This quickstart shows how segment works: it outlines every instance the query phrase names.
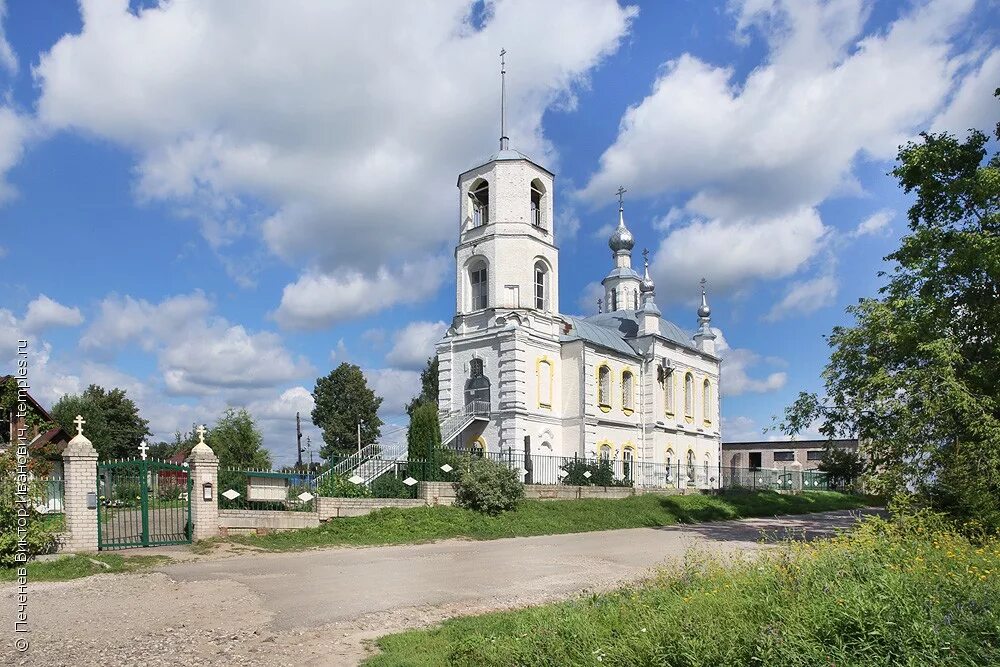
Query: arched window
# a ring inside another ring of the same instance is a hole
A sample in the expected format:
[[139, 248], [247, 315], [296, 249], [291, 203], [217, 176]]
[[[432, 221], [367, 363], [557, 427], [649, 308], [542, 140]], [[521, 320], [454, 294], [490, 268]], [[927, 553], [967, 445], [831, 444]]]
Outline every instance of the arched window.
[[475, 182], [470, 189], [469, 194], [472, 207], [472, 227], [479, 227], [489, 223], [489, 188], [488, 183], [484, 180], [480, 179]]
[[674, 461], [674, 453], [672, 449], [668, 448], [666, 451], [665, 456], [666, 482], [670, 483], [675, 478], [673, 469]]
[[675, 380], [672, 372], [669, 368], [665, 373], [664, 380], [664, 392], [665, 414], [668, 415], [673, 415], [675, 412], [675, 405], [674, 388]]
[[544, 262], [540, 261], [535, 263], [534, 272], [534, 298], [535, 308], [539, 310], [547, 310], [549, 306], [548, 291], [548, 269]]
[[639, 307], [638, 302], [638, 291], [634, 290], [633, 290], [632, 294], [633, 300], [632, 298], [633, 304], [633, 310], [638, 310]]
[[685, 377], [685, 417], [692, 417], [693, 415], [694, 394], [693, 393], [693, 376], [689, 372]]
[[624, 411], [629, 414], [634, 410], [634, 377], [631, 371], [625, 370], [622, 375], [622, 406]]
[[632, 447], [625, 447], [622, 451], [623, 473], [623, 478], [625, 482], [631, 484], [633, 480], [633, 471], [634, 455]]
[[470, 279], [471, 307], [472, 310], [480, 310], [488, 307], [488, 270], [485, 262], [481, 261], [470, 266], [469, 275]]
[[602, 463], [606, 463], [610, 462], [612, 453], [612, 447], [608, 444], [602, 444], [599, 448], [599, 458]]
[[540, 408], [551, 408], [552, 404], [552, 393], [553, 375], [551, 362], [544, 358], [537, 362], [537, 381], [538, 403]]
[[703, 384], [703, 418], [706, 423], [710, 423], [712, 420], [712, 394], [710, 381], [706, 379]]
[[695, 481], [695, 477], [696, 471], [695, 472], [696, 462], [694, 451], [689, 449], [687, 453], [687, 473], [688, 481], [693, 482]]
[[480, 358], [473, 358], [469, 365], [469, 377], [465, 384], [465, 395], [466, 405], [471, 407], [475, 413], [490, 412], [490, 382], [484, 373], [484, 361]]
[[472, 455], [478, 458], [484, 458], [486, 451], [486, 444], [485, 440], [481, 435], [472, 441], [469, 448]]
[[606, 365], [601, 365], [598, 370], [598, 403], [601, 408], [605, 410], [610, 410], [611, 383], [611, 373], [610, 368]]
[[544, 186], [538, 178], [531, 181], [530, 192], [530, 220], [533, 225], [540, 228], [544, 228], [543, 219], [543, 199], [545, 191]]

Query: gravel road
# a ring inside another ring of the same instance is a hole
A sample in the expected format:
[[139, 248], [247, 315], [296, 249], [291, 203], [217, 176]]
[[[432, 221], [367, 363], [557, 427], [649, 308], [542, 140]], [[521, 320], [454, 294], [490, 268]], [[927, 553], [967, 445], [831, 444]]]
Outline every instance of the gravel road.
[[[0, 663], [50, 667], [196, 665], [355, 665], [369, 653], [371, 639], [392, 632], [432, 624], [449, 617], [524, 606], [606, 589], [648, 576], [654, 569], [678, 561], [689, 549], [725, 554], [743, 554], [763, 547], [760, 534], [813, 536], [853, 525], [860, 512], [842, 512], [677, 526], [471, 542], [454, 540], [422, 545], [330, 549], [280, 554], [256, 553], [194, 558], [143, 574], [101, 575], [73, 581], [29, 585], [30, 647], [25, 654], [14, 653], [10, 631], [0, 647]], [[0, 589], [7, 611], [15, 608], [15, 587], [6, 583]], [[13, 628], [12, 612], [8, 611], [8, 628]]]

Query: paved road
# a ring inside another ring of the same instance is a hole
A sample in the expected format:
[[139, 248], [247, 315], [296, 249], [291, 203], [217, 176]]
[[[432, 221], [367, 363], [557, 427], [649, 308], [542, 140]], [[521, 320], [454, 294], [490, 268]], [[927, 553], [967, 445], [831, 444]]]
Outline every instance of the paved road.
[[[365, 641], [389, 632], [430, 624], [451, 616], [534, 604], [641, 579], [657, 567], [677, 561], [691, 548], [717, 553], [740, 554], [762, 548], [761, 531], [773, 536], [823, 534], [853, 524], [857, 512], [832, 513], [678, 526], [472, 542], [452, 540], [433, 544], [234, 556], [174, 564], [149, 574], [100, 576], [66, 583], [34, 584], [30, 600], [32, 646], [24, 665], [352, 665], [365, 655]], [[12, 588], [5, 586], [2, 594], [12, 609]]]

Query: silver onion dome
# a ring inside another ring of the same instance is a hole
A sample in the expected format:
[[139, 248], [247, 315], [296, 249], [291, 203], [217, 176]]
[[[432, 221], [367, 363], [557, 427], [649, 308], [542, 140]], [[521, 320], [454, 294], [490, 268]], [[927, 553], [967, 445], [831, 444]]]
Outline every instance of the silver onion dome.
[[609, 239], [609, 246], [613, 252], [626, 251], [631, 252], [634, 246], [634, 238], [631, 232], [626, 228], [623, 217], [623, 212], [620, 208], [620, 213], [618, 226], [611, 235]]
[[640, 285], [640, 291], [643, 293], [651, 293], [655, 291], [655, 285], [649, 273], [648, 250], [644, 250], [644, 275]]
[[701, 282], [702, 287], [701, 304], [697, 312], [699, 318], [706, 319], [710, 318], [711, 314], [711, 310], [707, 302], [705, 286], [705, 281], [703, 278]]

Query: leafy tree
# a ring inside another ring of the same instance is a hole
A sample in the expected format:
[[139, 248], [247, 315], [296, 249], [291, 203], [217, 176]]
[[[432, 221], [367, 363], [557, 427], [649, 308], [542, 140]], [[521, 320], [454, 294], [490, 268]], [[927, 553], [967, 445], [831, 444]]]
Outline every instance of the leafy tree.
[[73, 421], [77, 415], [82, 415], [85, 421], [84, 432], [102, 459], [131, 458], [138, 456], [138, 446], [150, 433], [147, 420], [141, 418], [137, 405], [126, 395], [126, 391], [119, 388], [108, 390], [92, 383], [82, 394], [65, 394], [53, 407], [50, 414], [70, 435], [77, 432]]
[[411, 415], [407, 434], [408, 454], [408, 459], [412, 461], [419, 460], [428, 460], [434, 451], [441, 447], [441, 434], [436, 403], [425, 403], [418, 405]]
[[361, 421], [361, 445], [366, 446], [375, 442], [379, 436], [382, 423], [377, 413], [383, 399], [377, 396], [368, 386], [364, 375], [358, 366], [344, 362], [326, 376], [317, 379], [313, 394], [315, 405], [311, 415], [313, 423], [322, 430], [325, 446], [321, 448], [320, 455], [327, 459], [339, 455], [348, 454], [357, 449], [357, 426]]
[[839, 488], [852, 483], [860, 477], [863, 471], [863, 461], [856, 451], [849, 449], [836, 447], [831, 444], [826, 449], [818, 467], [820, 471], [827, 473], [832, 485]]
[[437, 410], [438, 394], [438, 358], [436, 357], [428, 358], [426, 367], [421, 372], [421, 393], [412, 399], [406, 408], [407, 414], [412, 418], [414, 412], [420, 405], [429, 403], [434, 405]]
[[518, 503], [524, 496], [524, 488], [517, 473], [502, 463], [488, 459], [478, 459], [472, 461], [455, 484], [456, 497], [454, 502], [457, 506], [478, 511], [490, 515], [495, 515], [515, 509]]
[[147, 454], [149, 458], [159, 460], [166, 460], [178, 453], [175, 443], [170, 443], [165, 441], [161, 441], [150, 445]]
[[921, 140], [901, 147], [893, 173], [905, 192], [917, 195], [909, 214], [909, 232], [887, 260], [894, 264], [878, 297], [863, 299], [847, 310], [855, 319], [854, 326], [836, 327], [828, 339], [832, 354], [824, 373], [825, 397], [804, 393], [787, 409], [781, 429], [793, 434], [818, 419], [827, 437], [855, 435], [861, 439], [870, 488], [877, 493], [913, 495], [909, 500], [931, 505], [963, 520], [974, 518], [1000, 531], [1000, 364], [1000, 155], [987, 156], [987, 135], [971, 130], [964, 142], [948, 134], [921, 134]]
[[237, 410], [230, 408], [222, 415], [217, 423], [206, 433], [206, 441], [219, 459], [219, 468], [252, 469], [271, 469], [271, 458], [269, 452], [263, 448], [263, 438], [249, 412], [244, 409]]

